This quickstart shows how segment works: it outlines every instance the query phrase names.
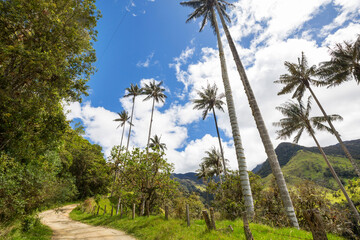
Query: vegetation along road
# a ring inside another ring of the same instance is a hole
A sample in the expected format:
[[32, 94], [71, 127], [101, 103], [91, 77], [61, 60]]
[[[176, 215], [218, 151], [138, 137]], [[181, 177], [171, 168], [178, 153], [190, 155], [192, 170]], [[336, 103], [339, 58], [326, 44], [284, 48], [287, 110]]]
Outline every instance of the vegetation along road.
[[69, 217], [69, 213], [76, 207], [76, 203], [72, 205], [68, 205], [56, 210], [49, 210], [42, 213], [40, 215], [42, 223], [49, 226], [53, 230], [54, 234], [52, 239], [56, 240], [59, 239], [97, 239], [120, 240], [134, 240], [136, 239], [128, 235], [121, 231], [110, 229], [102, 227], [98, 227], [92, 226], [71, 220]]

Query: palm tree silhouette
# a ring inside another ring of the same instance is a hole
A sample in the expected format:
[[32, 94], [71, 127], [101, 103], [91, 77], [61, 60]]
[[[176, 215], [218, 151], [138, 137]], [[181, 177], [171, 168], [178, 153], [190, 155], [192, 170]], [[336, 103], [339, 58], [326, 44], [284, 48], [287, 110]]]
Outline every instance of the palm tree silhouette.
[[302, 53], [301, 59], [299, 58], [297, 63], [291, 63], [286, 61], [284, 64], [290, 74], [285, 74], [281, 75], [279, 80], [274, 82], [277, 83], [285, 84], [284, 88], [277, 94], [280, 95], [285, 94], [294, 91], [292, 98], [296, 98], [300, 100], [304, 94], [305, 90], [308, 89], [312, 97], [313, 97], [327, 121], [329, 125], [332, 130], [345, 154], [350, 161], [356, 172], [360, 178], [360, 170], [359, 168], [341, 139], [339, 134], [336, 130], [331, 121], [328, 117], [325, 111], [315, 94], [310, 85], [312, 84], [317, 85], [321, 85], [321, 81], [313, 79], [312, 77], [316, 76], [316, 66], [309, 67], [304, 53]]
[[155, 102], [157, 103], [161, 101], [163, 103], [167, 97], [163, 92], [166, 90], [160, 86], [163, 84], [163, 81], [156, 83], [154, 79], [153, 81], [148, 84], [145, 84], [144, 88], [143, 89], [143, 94], [148, 96], [142, 101], [146, 101], [152, 99], [153, 99], [151, 116], [149, 130], [148, 138], [147, 143], [147, 153], [149, 147], [151, 132], [153, 119], [153, 115]]
[[330, 115], [326, 117], [313, 117], [309, 118], [309, 114], [311, 109], [311, 104], [310, 100], [311, 98], [309, 96], [306, 109], [300, 99], [298, 104], [293, 102], [288, 102], [277, 108], [286, 118], [281, 119], [279, 122], [274, 123], [274, 125], [281, 128], [280, 130], [276, 131], [279, 139], [286, 139], [296, 132], [297, 132], [293, 142], [297, 144], [304, 130], [308, 132], [309, 134], [314, 140], [317, 146], [329, 168], [332, 174], [346, 198], [355, 217], [360, 223], [360, 216], [349, 196], [324, 152], [315, 136], [314, 128], [318, 130], [324, 130], [329, 132], [333, 134], [334, 132], [332, 129], [322, 124], [329, 119], [333, 121], [338, 120], [342, 120], [341, 116], [337, 115]]
[[127, 143], [126, 150], [126, 155], [127, 157], [129, 144], [131, 134], [131, 130], [133, 123], [132, 125], [134, 109], [135, 105], [135, 98], [143, 93], [143, 89], [138, 87], [138, 86], [136, 83], [135, 85], [131, 84], [132, 85], [128, 88], [126, 88], [127, 94], [124, 95], [124, 97], [132, 97], [133, 104], [132, 109], [130, 121], [130, 125], [129, 130]]
[[[216, 0], [189, 0], [191, 1], [179, 3], [182, 5], [191, 7], [195, 9], [188, 17], [187, 22], [200, 17], [204, 17], [203, 18], [200, 30], [201, 32], [208, 20], [216, 35], [219, 51], [220, 64], [226, 99], [233, 136], [236, 153], [241, 180], [241, 185], [247, 214], [250, 219], [252, 219], [254, 215], [254, 206], [247, 168], [246, 162], [239, 129], [231, 88], [228, 75], [225, 56], [216, 17], [214, 8], [215, 6]], [[226, 12], [226, 7], [230, 4], [223, 0], [219, 0], [220, 10], [229, 22], [230, 19]]]
[[207, 88], [202, 88], [202, 91], [197, 91], [197, 95], [201, 98], [193, 100], [193, 103], [196, 105], [192, 108], [199, 110], [203, 110], [202, 118], [205, 119], [209, 111], [212, 111], [213, 113], [216, 128], [221, 154], [222, 160], [223, 162], [224, 172], [225, 176], [227, 174], [224, 155], [219, 131], [217, 121], [215, 110], [215, 108], [219, 110], [224, 112], [222, 105], [225, 104], [221, 99], [226, 95], [222, 94], [218, 95], [217, 92], [218, 89], [216, 85], [210, 86], [208, 83]]
[[345, 41], [343, 44], [336, 44], [335, 48], [330, 50], [331, 59], [332, 60], [320, 63], [320, 67], [317, 72], [317, 74], [323, 81], [324, 79], [323, 85], [330, 87], [336, 86], [353, 79], [359, 84], [360, 82], [360, 34], [357, 39], [354, 43], [348, 42]]
[[155, 134], [153, 138], [150, 138], [151, 143], [149, 145], [150, 148], [159, 148], [159, 150], [163, 151], [167, 149], [166, 145], [165, 143], [161, 143], [161, 137], [159, 137], [156, 135]]

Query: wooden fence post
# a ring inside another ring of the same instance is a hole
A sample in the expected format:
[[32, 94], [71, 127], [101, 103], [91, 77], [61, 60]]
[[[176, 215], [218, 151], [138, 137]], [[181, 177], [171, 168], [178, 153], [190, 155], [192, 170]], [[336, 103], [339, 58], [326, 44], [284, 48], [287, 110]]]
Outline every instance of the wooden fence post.
[[99, 215], [100, 205], [99, 205], [97, 210], [97, 214], [95, 215]]
[[165, 220], [168, 220], [169, 209], [167, 205], [165, 205]]
[[246, 212], [243, 212], [243, 221], [245, 236], [246, 236], [246, 240], [254, 240], [254, 239], [251, 232], [247, 218]]
[[135, 219], [135, 203], [133, 204], [132, 215], [132, 219]]
[[214, 210], [211, 206], [210, 210], [210, 214], [211, 224], [213, 229], [216, 230], [216, 226], [214, 214]]
[[205, 210], [202, 211], [202, 212], [205, 222], [207, 226], [208, 230], [212, 230], [213, 226], [212, 225], [207, 211]]
[[112, 205], [111, 212], [111, 216], [113, 216], [113, 209], [114, 207]]
[[96, 206], [94, 206], [92, 212], [95, 216], [96, 210]]
[[148, 218], [150, 215], [150, 201], [148, 200], [144, 203], [146, 203], [146, 214]]
[[187, 224], [188, 228], [190, 225], [190, 221], [189, 208], [189, 204], [186, 204], [186, 214]]
[[313, 239], [322, 240], [326, 240], [328, 239], [323, 224], [321, 217], [318, 210], [314, 209], [310, 209], [312, 210], [308, 210], [304, 211], [304, 216], [309, 226], [312, 233]]
[[105, 204], [104, 209], [103, 215], [107, 214], [106, 213], [106, 206]]

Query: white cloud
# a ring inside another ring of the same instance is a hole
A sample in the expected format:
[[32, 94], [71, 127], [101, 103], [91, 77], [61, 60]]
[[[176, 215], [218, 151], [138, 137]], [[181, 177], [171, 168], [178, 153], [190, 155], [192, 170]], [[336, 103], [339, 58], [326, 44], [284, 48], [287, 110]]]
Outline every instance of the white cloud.
[[150, 53], [152, 54], [149, 54], [144, 62], [139, 61], [137, 64], [138, 67], [144, 67], [146, 68], [150, 66], [151, 61], [154, 56], [154, 52]]

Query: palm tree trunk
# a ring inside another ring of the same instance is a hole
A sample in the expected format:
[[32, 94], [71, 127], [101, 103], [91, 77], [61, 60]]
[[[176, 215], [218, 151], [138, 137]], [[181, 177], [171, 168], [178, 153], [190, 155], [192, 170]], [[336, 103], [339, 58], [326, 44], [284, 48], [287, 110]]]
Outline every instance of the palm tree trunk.
[[133, 103], [131, 115], [130, 124], [128, 136], [126, 151], [126, 156], [127, 158], [129, 144], [131, 133], [132, 123], [134, 110], [135, 102], [135, 95], [133, 98]]
[[[113, 196], [113, 192], [114, 190], [115, 184], [117, 177], [118, 164], [116, 164], [115, 169], [115, 173], [113, 182], [112, 187], [110, 198], [111, 197]], [[120, 148], [118, 152], [117, 157], [119, 157], [121, 150], [123, 138], [125, 130], [126, 122], [125, 122], [123, 127], [121, 140], [120, 144]]]
[[254, 205], [253, 200], [247, 168], [244, 152], [240, 135], [234, 103], [232, 95], [232, 92], [228, 76], [226, 64], [225, 56], [220, 36], [219, 29], [216, 18], [214, 9], [211, 9], [214, 17], [215, 29], [216, 32], [219, 51], [219, 55], [221, 66], [222, 76], [225, 92], [230, 121], [231, 125], [234, 142], [238, 164], [240, 177], [241, 181], [241, 185], [246, 211], [249, 219], [253, 219], [254, 213]]
[[274, 148], [271, 141], [260, 111], [245, 72], [244, 68], [242, 64], [231, 36], [224, 19], [221, 13], [217, 0], [216, 1], [216, 5], [217, 11], [221, 20], [222, 24], [224, 30], [235, 62], [247, 96], [251, 110], [253, 115], [261, 138], [267, 155], [269, 160], [270, 165], [280, 191], [282, 201], [286, 211], [288, 217], [294, 227], [299, 228], [299, 226], [293, 205], [286, 185], [285, 180], [280, 167]]
[[153, 114], [154, 110], [155, 98], [153, 98], [152, 110], [151, 115], [149, 130], [149, 133], [147, 143], [147, 154], [148, 152], [149, 145], [151, 134], [152, 125], [153, 119]]
[[312, 129], [309, 130], [311, 131], [309, 131], [315, 142], [318, 148], [327, 164], [332, 174], [346, 198], [354, 215], [354, 216], [359, 223], [360, 223], [360, 217], [359, 213], [348, 195], [343, 185], [337, 175], [331, 164], [328, 159], [325, 153], [318, 142], [314, 134]]
[[309, 90], [323, 114], [327, 121], [330, 127], [334, 133], [342, 149], [347, 157], [350, 161], [355, 170], [356, 174], [360, 177], [360, 170], [356, 163], [352, 157], [348, 150], [344, 144], [338, 133], [332, 123], [330, 119], [323, 108], [312, 89], [309, 85], [306, 85], [306, 86]]
[[222, 146], [221, 141], [221, 140], [218, 128], [217, 120], [214, 107], [211, 109], [213, 110], [213, 114], [215, 122], [217, 133], [220, 149], [222, 157], [223, 166], [224, 170], [224, 174], [226, 177], [227, 173], [226, 168], [224, 155]]

